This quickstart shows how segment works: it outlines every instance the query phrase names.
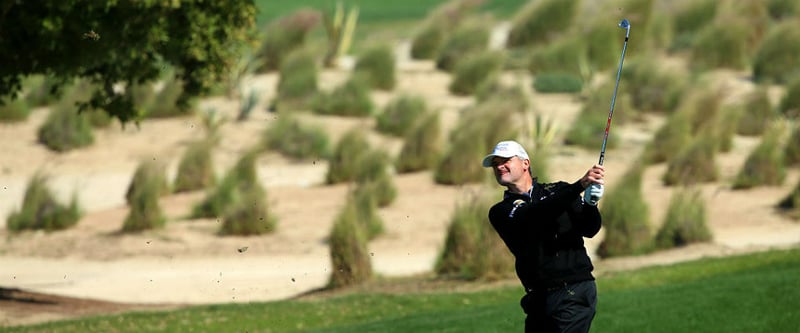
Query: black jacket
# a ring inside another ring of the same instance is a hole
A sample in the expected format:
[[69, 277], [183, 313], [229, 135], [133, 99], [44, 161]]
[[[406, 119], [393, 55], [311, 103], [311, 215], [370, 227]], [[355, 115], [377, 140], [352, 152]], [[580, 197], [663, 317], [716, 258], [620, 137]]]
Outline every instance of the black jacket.
[[583, 237], [592, 237], [597, 234], [601, 226], [601, 216], [596, 206], [584, 204], [580, 194], [584, 189], [578, 182], [571, 184], [564, 182], [541, 184], [535, 181], [530, 194], [517, 194], [506, 191], [503, 200], [492, 207], [489, 212], [489, 218], [493, 226], [515, 257], [517, 275], [527, 290], [540, 290], [577, 282], [595, 279], [592, 275], [593, 266], [584, 246]]

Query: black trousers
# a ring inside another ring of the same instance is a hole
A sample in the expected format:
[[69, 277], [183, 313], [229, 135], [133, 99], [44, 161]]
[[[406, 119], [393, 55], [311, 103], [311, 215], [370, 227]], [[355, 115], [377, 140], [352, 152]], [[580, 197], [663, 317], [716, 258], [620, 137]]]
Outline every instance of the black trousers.
[[588, 332], [596, 311], [597, 295], [595, 280], [589, 280], [543, 291], [531, 291], [522, 298], [521, 305], [527, 315], [525, 323], [525, 332], [558, 332], [562, 333], [573, 332]]

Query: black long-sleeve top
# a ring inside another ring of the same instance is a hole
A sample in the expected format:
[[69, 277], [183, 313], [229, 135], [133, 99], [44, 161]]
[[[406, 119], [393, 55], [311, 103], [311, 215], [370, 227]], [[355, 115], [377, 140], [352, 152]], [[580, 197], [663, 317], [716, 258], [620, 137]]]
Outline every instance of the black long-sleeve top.
[[581, 198], [582, 187], [579, 182], [571, 184], [564, 182], [541, 184], [535, 181], [530, 193], [518, 194], [506, 191], [503, 200], [494, 205], [489, 212], [489, 218], [493, 226], [515, 257], [517, 274], [524, 287], [529, 291], [546, 289], [571, 283], [595, 279], [592, 275], [593, 266], [584, 246], [583, 237], [590, 238], [597, 234], [601, 227], [601, 217], [597, 207], [585, 204]]

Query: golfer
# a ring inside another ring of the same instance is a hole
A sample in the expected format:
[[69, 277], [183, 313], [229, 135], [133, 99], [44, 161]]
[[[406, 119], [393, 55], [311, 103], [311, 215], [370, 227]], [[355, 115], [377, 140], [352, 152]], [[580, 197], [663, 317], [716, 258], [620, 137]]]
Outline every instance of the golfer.
[[531, 173], [531, 160], [523, 147], [516, 141], [502, 141], [495, 146], [492, 152], [483, 159], [483, 167], [492, 167], [497, 183], [506, 187], [503, 199], [490, 209], [489, 218], [494, 228], [515, 257], [516, 272], [527, 294], [521, 299], [521, 305], [527, 316], [525, 322], [525, 332], [588, 332], [596, 310], [596, 285], [592, 274], [593, 266], [584, 246], [583, 237], [594, 237], [601, 227], [601, 216], [596, 204], [603, 194], [604, 167], [600, 165], [593, 165], [577, 182], [538, 183]]

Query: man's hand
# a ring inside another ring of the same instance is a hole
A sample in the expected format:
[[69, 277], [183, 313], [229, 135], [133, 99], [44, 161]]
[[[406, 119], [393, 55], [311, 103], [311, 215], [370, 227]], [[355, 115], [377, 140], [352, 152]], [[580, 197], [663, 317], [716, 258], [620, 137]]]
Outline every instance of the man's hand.
[[589, 169], [583, 177], [579, 180], [581, 185], [585, 189], [591, 185], [596, 184], [603, 185], [604, 183], [603, 179], [604, 175], [604, 167], [601, 165], [595, 165], [590, 169]]
[[602, 197], [604, 192], [604, 186], [599, 184], [591, 184], [584, 192], [583, 200], [587, 204], [594, 206], [596, 206], [598, 202]]

